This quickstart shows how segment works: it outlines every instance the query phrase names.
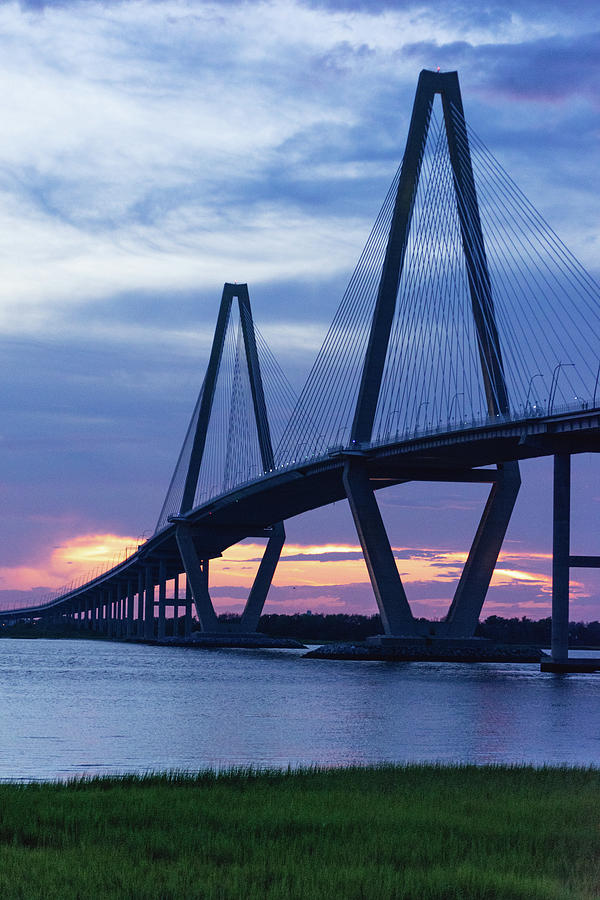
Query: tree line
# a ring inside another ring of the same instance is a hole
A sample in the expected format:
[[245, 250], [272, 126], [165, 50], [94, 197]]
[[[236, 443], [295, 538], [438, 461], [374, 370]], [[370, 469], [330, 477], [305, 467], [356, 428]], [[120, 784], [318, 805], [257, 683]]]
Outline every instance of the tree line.
[[[369, 616], [354, 614], [326, 614], [305, 612], [288, 615], [282, 614], [267, 614], [260, 617], [259, 631], [272, 637], [291, 637], [307, 642], [336, 640], [345, 641], [364, 641], [367, 637], [384, 632], [379, 614]], [[476, 630], [476, 636], [489, 639], [499, 643], [520, 644], [533, 644], [549, 647], [551, 637], [551, 617], [534, 621], [526, 616], [509, 618], [492, 615], [479, 623]], [[587, 622], [571, 622], [569, 626], [569, 637], [571, 646], [600, 646], [600, 621]], [[425, 619], [418, 620], [426, 634], [432, 623]], [[237, 616], [226, 615], [219, 618], [228, 621], [236, 621]]]

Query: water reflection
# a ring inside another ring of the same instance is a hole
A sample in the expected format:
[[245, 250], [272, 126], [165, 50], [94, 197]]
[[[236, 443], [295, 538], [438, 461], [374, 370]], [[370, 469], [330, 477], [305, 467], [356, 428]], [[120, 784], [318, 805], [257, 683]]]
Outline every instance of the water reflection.
[[540, 673], [536, 665], [399, 663], [305, 660], [298, 651], [190, 650], [83, 641], [1, 640], [0, 649], [0, 779], [65, 777], [79, 774], [197, 768], [204, 766], [368, 763], [378, 761], [438, 761], [600, 764], [600, 731], [599, 724], [600, 675], [556, 675]]

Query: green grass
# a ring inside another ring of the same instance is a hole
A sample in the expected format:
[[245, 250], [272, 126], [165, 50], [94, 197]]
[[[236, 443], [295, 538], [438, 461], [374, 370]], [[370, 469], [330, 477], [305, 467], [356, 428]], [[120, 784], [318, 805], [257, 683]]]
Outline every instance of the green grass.
[[459, 767], [411, 766], [259, 773], [240, 770], [191, 776], [172, 775], [83, 780], [62, 784], [0, 784], [0, 898], [17, 898], [178, 898], [352, 898], [468, 900], [474, 898], [571, 900], [600, 897], [600, 770], [512, 767]]

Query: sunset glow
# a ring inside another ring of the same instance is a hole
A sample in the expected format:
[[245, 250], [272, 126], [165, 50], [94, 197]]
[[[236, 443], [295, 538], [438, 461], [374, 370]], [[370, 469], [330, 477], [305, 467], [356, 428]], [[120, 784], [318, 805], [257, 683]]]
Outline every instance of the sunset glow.
[[[375, 613], [376, 605], [359, 543], [302, 544], [295, 541], [284, 546], [265, 612], [317, 611]], [[138, 538], [108, 533], [77, 535], [50, 549], [46, 559], [40, 558], [35, 565], [0, 568], [0, 587], [7, 591], [24, 592], [55, 589], [111, 567], [138, 547]], [[551, 602], [551, 553], [509, 550], [501, 552], [483, 614], [520, 615], [549, 615]], [[399, 571], [415, 614], [439, 618], [446, 613], [467, 555], [463, 550], [395, 546], [394, 550]], [[247, 542], [228, 548], [221, 558], [210, 561], [210, 586], [217, 611], [241, 611], [264, 551], [265, 543]], [[574, 611], [578, 602], [589, 600], [590, 592], [581, 581], [571, 579], [571, 597]]]
[[28, 566], [0, 567], [0, 588], [18, 591], [26, 591], [41, 587], [51, 590], [93, 574], [97, 570], [104, 570], [114, 565], [124, 557], [126, 551], [133, 552], [138, 546], [137, 538], [112, 534], [90, 534], [72, 537], [68, 542], [51, 548], [48, 558], [38, 560], [36, 565]]

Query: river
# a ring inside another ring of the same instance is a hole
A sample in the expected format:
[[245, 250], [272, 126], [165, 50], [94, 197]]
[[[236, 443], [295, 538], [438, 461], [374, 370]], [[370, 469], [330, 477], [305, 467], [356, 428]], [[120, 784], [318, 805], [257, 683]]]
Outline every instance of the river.
[[538, 665], [402, 663], [308, 660], [295, 650], [187, 649], [80, 640], [1, 640], [0, 645], [0, 780], [42, 780], [87, 775], [242, 765], [263, 766], [334, 765], [416, 761], [600, 765], [600, 674], [541, 675]]

